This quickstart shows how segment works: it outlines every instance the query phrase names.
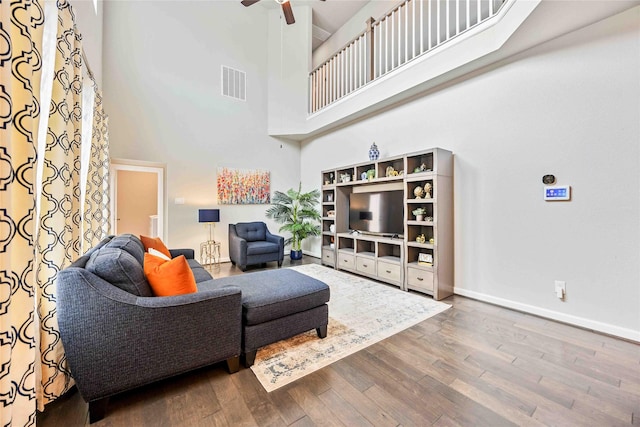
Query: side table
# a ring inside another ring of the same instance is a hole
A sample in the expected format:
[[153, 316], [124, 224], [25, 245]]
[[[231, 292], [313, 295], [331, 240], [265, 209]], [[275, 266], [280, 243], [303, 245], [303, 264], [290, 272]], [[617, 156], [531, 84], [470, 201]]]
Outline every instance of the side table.
[[200, 262], [204, 265], [214, 266], [218, 269], [220, 268], [221, 248], [221, 243], [213, 240], [209, 240], [209, 241], [201, 243], [200, 248]]

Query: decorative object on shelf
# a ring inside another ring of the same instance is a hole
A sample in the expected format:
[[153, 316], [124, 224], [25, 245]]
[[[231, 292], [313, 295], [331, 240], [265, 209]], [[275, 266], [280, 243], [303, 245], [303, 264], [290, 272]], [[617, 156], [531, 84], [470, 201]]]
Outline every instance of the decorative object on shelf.
[[330, 180], [326, 179], [324, 182], [324, 185], [329, 185], [330, 184]]
[[429, 241], [430, 244], [434, 244], [435, 242], [434, 238], [430, 238]]
[[431, 194], [432, 186], [431, 184], [427, 182], [424, 186], [424, 198], [430, 199], [432, 196]]
[[415, 198], [419, 199], [424, 197], [423, 196], [425, 195], [425, 191], [424, 190], [421, 186], [417, 186], [413, 191]]
[[378, 148], [375, 142], [371, 145], [371, 146], [369, 150], [369, 158], [371, 161], [376, 160], [378, 160], [380, 153]]
[[327, 216], [330, 217], [334, 217], [335, 215], [335, 210], [328, 210], [327, 212]]
[[327, 194], [327, 200], [328, 202], [332, 202], [333, 200], [333, 195], [334, 194], [331, 193]]
[[419, 253], [418, 256], [418, 264], [423, 265], [432, 266], [433, 264], [433, 256], [432, 254], [424, 253]]
[[385, 173], [386, 177], [393, 177], [397, 176], [402, 175], [402, 171], [399, 172], [395, 170], [393, 166], [388, 166], [386, 169]]
[[271, 206], [266, 212], [266, 216], [284, 225], [278, 230], [290, 232], [292, 236], [285, 240], [285, 244], [291, 244], [290, 258], [293, 260], [301, 259], [302, 255], [301, 244], [304, 239], [311, 236], [317, 236], [321, 234], [321, 229], [319, 223], [321, 216], [315, 207], [318, 203], [320, 199], [320, 192], [316, 189], [310, 192], [303, 193], [301, 189], [301, 184], [300, 182], [298, 190], [290, 189], [285, 193], [275, 190]]
[[330, 227], [330, 231], [331, 233], [335, 233], [335, 224], [331, 224]]
[[347, 173], [343, 174], [341, 174], [341, 178], [340, 178], [342, 183], [346, 183], [351, 181], [351, 175]]
[[217, 192], [219, 204], [270, 204], [270, 171], [258, 170], [238, 169], [223, 167], [218, 167], [217, 174]]
[[424, 216], [426, 213], [426, 209], [422, 207], [419, 207], [412, 211], [413, 215], [415, 216], [417, 221], [422, 221]]
[[329, 176], [331, 183], [331, 184], [335, 184], [334, 175], [333, 173], [330, 173]]
[[426, 216], [428, 217], [424, 217], [424, 221], [429, 222], [433, 222], [433, 220], [434, 220], [432, 216]]
[[418, 167], [414, 168], [414, 173], [429, 172], [431, 172], [431, 169], [427, 168], [426, 164], [424, 163], [423, 163]]
[[367, 172], [367, 179], [370, 181], [374, 179], [375, 177], [375, 170], [373, 169], [369, 169]]
[[419, 243], [425, 243], [426, 241], [425, 235], [423, 234], [421, 234], [416, 237], [416, 242]]
[[367, 172], [362, 172], [361, 174], [361, 178], [362, 180], [366, 180], [367, 178]]

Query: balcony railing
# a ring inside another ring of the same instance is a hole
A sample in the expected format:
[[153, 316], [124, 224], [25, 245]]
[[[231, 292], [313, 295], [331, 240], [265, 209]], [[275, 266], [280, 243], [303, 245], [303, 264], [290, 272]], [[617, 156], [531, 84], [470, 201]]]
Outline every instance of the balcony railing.
[[395, 69], [449, 41], [455, 37], [477, 26], [497, 14], [501, 7], [510, 0], [406, 0], [378, 20], [370, 19], [366, 24], [366, 29], [323, 63], [313, 70], [309, 76], [309, 113], [315, 113]]

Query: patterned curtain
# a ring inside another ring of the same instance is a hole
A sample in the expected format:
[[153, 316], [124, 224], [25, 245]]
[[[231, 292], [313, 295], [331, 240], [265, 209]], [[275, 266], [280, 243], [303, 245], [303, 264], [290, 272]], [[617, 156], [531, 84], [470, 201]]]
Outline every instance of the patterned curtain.
[[43, 164], [40, 206], [39, 230], [36, 238], [37, 280], [37, 307], [40, 324], [40, 372], [37, 393], [39, 409], [43, 409], [45, 404], [67, 391], [73, 384], [60, 338], [56, 314], [55, 281], [60, 270], [66, 267], [80, 255], [80, 153], [82, 114], [82, 57], [81, 38], [74, 25], [74, 15], [67, 0], [58, 0], [58, 26], [55, 57], [54, 75], [45, 150], [43, 154]]
[[35, 361], [37, 357], [33, 265], [34, 256], [35, 176], [37, 128], [40, 115], [39, 94], [41, 59], [39, 48], [42, 43], [42, 32], [44, 21], [44, 13], [40, 3], [36, 0], [18, 2], [2, 0], [0, 4], [0, 426], [35, 425], [36, 388]]
[[102, 102], [102, 94], [94, 83], [94, 105], [91, 148], [86, 187], [84, 214], [84, 221], [83, 252], [94, 246], [103, 238], [110, 234], [110, 185], [109, 174], [110, 164], [108, 152], [108, 136], [107, 119]]

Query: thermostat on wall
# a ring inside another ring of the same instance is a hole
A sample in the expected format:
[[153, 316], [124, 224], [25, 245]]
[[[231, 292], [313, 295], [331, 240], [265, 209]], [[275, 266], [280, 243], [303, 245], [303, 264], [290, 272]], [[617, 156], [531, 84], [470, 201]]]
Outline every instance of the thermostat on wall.
[[571, 186], [546, 186], [544, 189], [544, 200], [549, 201], [566, 201], [570, 200], [571, 196]]

